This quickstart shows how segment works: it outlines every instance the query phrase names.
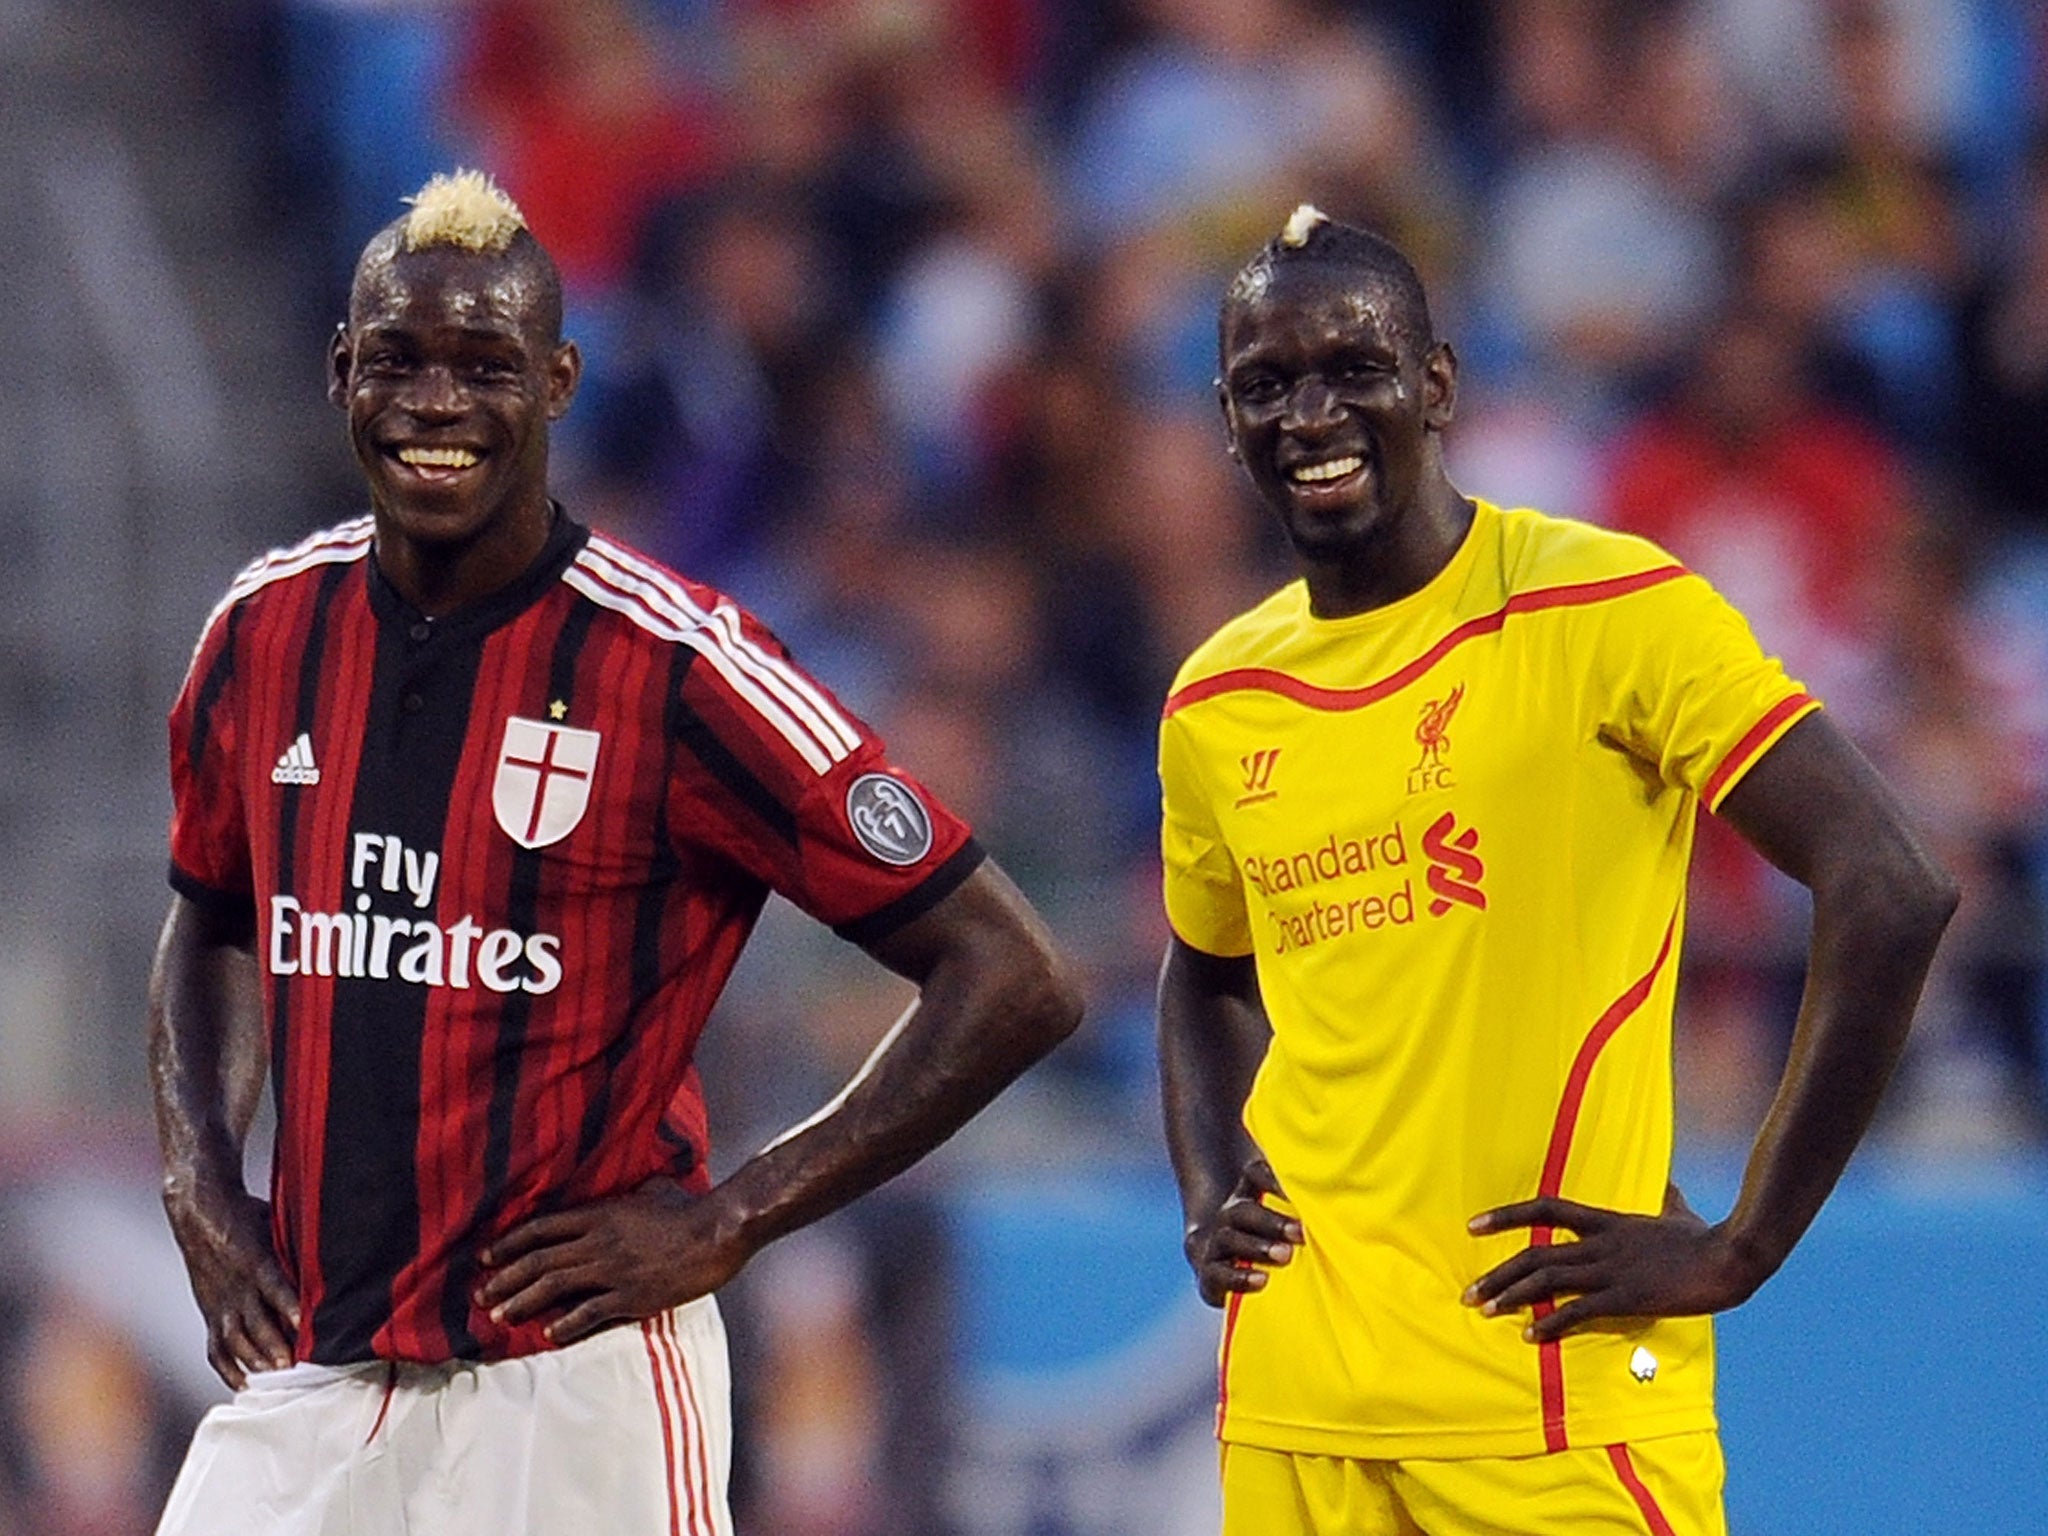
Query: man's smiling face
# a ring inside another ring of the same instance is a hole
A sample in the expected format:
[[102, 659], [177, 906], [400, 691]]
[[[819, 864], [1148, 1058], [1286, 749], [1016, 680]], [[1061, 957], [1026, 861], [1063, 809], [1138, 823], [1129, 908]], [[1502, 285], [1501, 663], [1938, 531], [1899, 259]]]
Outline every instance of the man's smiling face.
[[552, 335], [546, 299], [527, 263], [457, 250], [434, 249], [367, 262], [356, 283], [347, 324], [335, 339], [330, 360], [330, 394], [347, 411], [351, 440], [381, 518], [400, 536], [426, 546], [464, 545], [506, 529], [518, 513], [546, 507], [548, 427], [566, 410], [579, 374], [575, 349]]
[[1231, 449], [1305, 561], [1338, 563], [1366, 556], [1397, 532], [1427, 479], [1434, 435], [1449, 423], [1455, 392], [1455, 363], [1447, 346], [1430, 343], [1387, 284], [1357, 267], [1304, 262], [1275, 264], [1261, 281], [1234, 291], [1223, 316], [1220, 394]]

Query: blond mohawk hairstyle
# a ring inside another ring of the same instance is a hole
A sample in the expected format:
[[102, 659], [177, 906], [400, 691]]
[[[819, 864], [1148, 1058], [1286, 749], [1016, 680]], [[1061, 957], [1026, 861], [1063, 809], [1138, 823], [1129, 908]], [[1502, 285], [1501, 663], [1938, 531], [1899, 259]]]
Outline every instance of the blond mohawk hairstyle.
[[407, 252], [448, 245], [484, 254], [503, 254], [527, 223], [517, 204], [483, 171], [458, 168], [453, 174], [435, 174], [417, 193], [405, 200], [412, 209], [403, 221], [402, 246]]
[[1311, 203], [1301, 202], [1290, 214], [1278, 238], [1281, 245], [1288, 248], [1298, 249], [1306, 245], [1314, 231], [1320, 226], [1331, 223], [1329, 216]]

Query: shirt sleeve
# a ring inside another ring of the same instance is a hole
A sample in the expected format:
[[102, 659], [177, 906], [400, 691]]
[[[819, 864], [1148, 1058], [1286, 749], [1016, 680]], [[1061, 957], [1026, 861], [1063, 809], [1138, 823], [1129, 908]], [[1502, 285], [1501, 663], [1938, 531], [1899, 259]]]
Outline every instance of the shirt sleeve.
[[871, 945], [938, 903], [970, 875], [984, 857], [967, 824], [889, 756], [880, 737], [799, 665], [764, 626], [728, 603], [714, 610], [714, 622], [693, 648], [671, 715], [681, 750], [670, 792], [670, 824], [681, 841], [715, 852], [853, 942]]
[[1223, 838], [1204, 788], [1197, 754], [1185, 728], [1173, 717], [1162, 723], [1160, 739], [1160, 775], [1162, 787], [1162, 852], [1165, 906], [1170, 925], [1181, 941], [1207, 954], [1238, 958], [1253, 952], [1251, 926], [1238, 866]]
[[1666, 782], [1695, 792], [1709, 809], [1715, 809], [1751, 767], [1798, 720], [1821, 707], [1776, 659], [1763, 651], [1743, 616], [1698, 575], [1688, 574], [1607, 606], [1601, 650], [1599, 710], [1603, 732], [1652, 765]]
[[215, 619], [202, 636], [169, 719], [169, 762], [173, 801], [170, 835], [170, 882], [177, 891], [200, 904], [231, 912], [252, 911], [254, 899], [249, 837], [239, 770], [234, 687], [235, 638], [241, 611], [238, 607]]

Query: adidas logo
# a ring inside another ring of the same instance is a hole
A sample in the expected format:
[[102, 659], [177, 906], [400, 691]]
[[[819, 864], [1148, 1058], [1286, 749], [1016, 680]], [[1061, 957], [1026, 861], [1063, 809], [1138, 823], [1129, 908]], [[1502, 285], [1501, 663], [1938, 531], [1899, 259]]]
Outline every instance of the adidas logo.
[[320, 772], [314, 761], [312, 744], [309, 733], [301, 733], [274, 766], [270, 776], [273, 783], [284, 785], [314, 785], [320, 781]]

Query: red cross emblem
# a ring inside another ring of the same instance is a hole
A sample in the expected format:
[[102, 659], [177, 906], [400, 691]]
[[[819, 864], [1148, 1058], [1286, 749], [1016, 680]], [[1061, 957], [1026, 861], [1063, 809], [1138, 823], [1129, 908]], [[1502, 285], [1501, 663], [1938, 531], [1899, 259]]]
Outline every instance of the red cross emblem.
[[497, 764], [491, 800], [500, 829], [524, 848], [540, 848], [561, 840], [579, 823], [587, 807], [601, 733], [517, 717], [508, 717]]

